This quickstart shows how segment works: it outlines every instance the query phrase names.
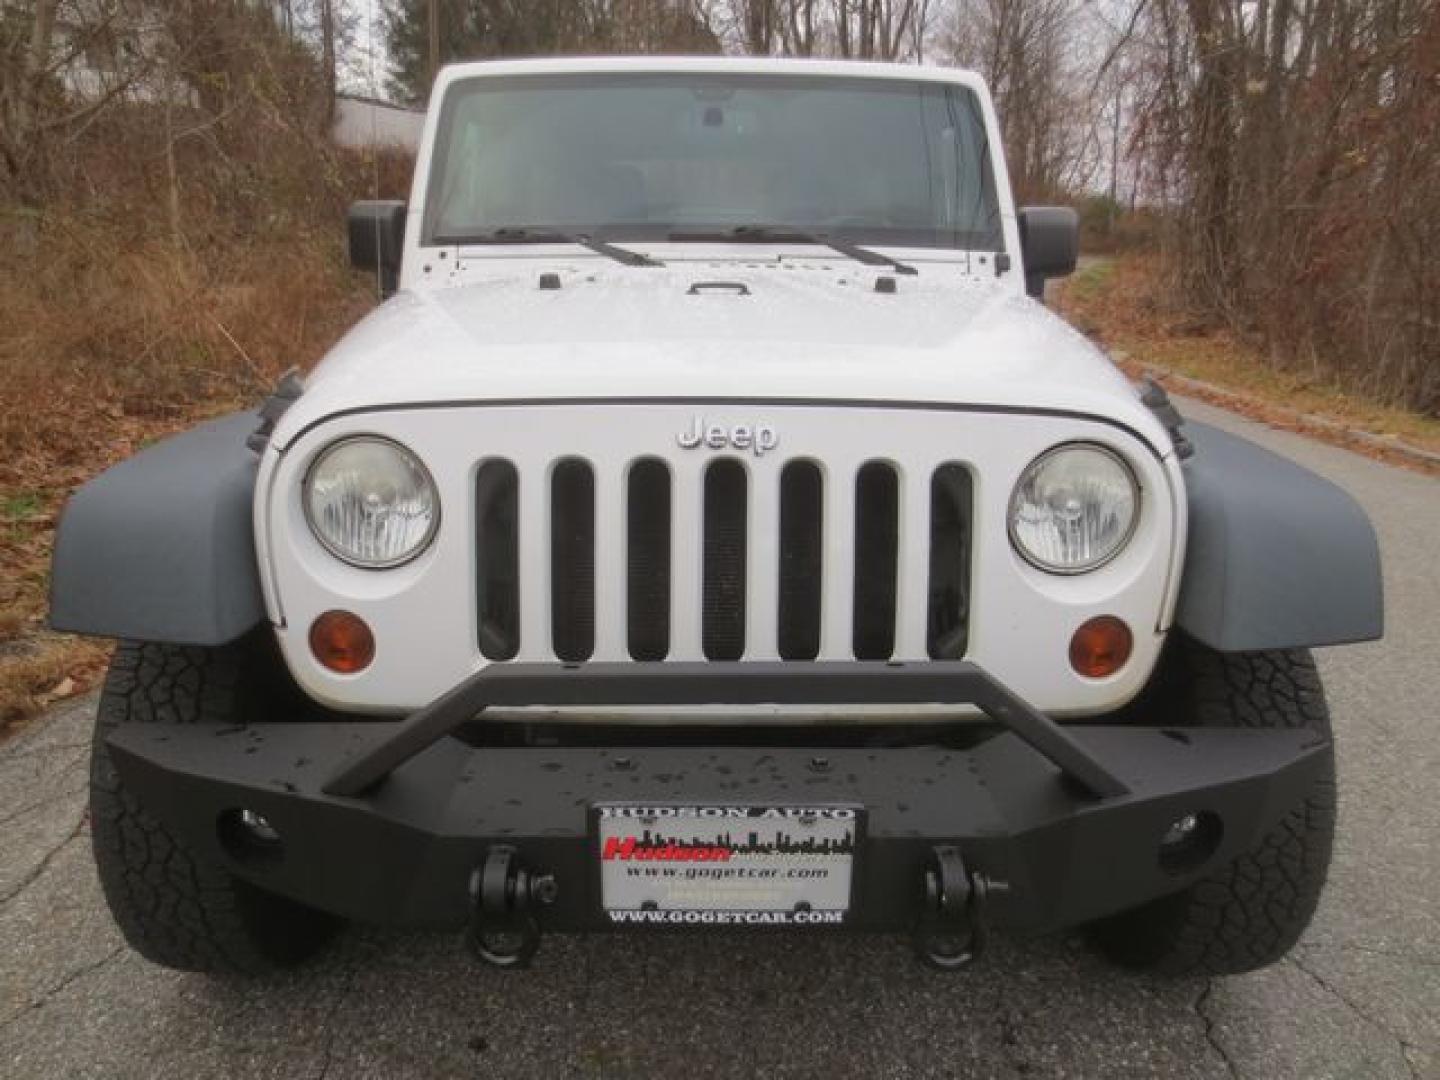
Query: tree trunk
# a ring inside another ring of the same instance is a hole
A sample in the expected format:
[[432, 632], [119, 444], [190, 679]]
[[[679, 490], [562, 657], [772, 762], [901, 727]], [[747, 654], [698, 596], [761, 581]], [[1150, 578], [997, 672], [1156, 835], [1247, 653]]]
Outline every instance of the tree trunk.
[[36, 173], [37, 164], [45, 160], [40, 102], [51, 56], [58, 0], [34, 0], [29, 39], [21, 53], [18, 69], [1, 75], [0, 100], [9, 103], [9, 117], [0, 112], [0, 156], [3, 160], [9, 186], [20, 202], [29, 205], [38, 203], [42, 185]]
[[428, 14], [427, 21], [429, 52], [429, 64], [430, 84], [433, 88], [440, 66], [440, 47], [439, 0], [428, 0]]
[[328, 136], [334, 125], [336, 105], [337, 79], [337, 61], [335, 43], [335, 17], [333, 0], [320, 0], [319, 9], [321, 24], [322, 54], [322, 73], [325, 83], [322, 131]]

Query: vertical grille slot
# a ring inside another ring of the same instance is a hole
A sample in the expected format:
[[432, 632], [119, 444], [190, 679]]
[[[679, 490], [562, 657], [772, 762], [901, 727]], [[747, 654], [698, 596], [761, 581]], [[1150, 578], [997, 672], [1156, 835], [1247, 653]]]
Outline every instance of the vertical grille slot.
[[777, 651], [783, 660], [814, 660], [820, 647], [823, 532], [823, 488], [820, 470], [813, 462], [795, 461], [785, 465], [780, 482], [779, 590]]
[[931, 479], [929, 580], [927, 622], [927, 650], [931, 659], [962, 659], [967, 649], [970, 584], [972, 483], [970, 473], [963, 466], [948, 463], [936, 469]]
[[520, 631], [518, 543], [518, 476], [514, 465], [508, 461], [492, 460], [483, 464], [477, 473], [476, 496], [478, 635], [481, 652], [487, 659], [499, 661], [512, 659], [518, 652]]
[[856, 660], [888, 660], [894, 652], [896, 617], [898, 534], [898, 476], [891, 466], [882, 462], [868, 462], [857, 473], [855, 503], [855, 549], [853, 649]]
[[665, 464], [657, 459], [647, 459], [636, 463], [630, 471], [627, 510], [627, 642], [630, 655], [637, 661], [656, 661], [665, 659], [669, 650], [670, 625], [671, 531], [671, 476]]
[[738, 660], [743, 656], [745, 640], [746, 535], [747, 521], [747, 477], [743, 467], [736, 461], [720, 460], [710, 465], [705, 474], [704, 487], [702, 650], [708, 660]]
[[565, 459], [555, 466], [551, 480], [551, 618], [553, 650], [558, 659], [571, 662], [588, 660], [594, 649], [595, 587], [595, 476], [588, 464], [576, 459]]

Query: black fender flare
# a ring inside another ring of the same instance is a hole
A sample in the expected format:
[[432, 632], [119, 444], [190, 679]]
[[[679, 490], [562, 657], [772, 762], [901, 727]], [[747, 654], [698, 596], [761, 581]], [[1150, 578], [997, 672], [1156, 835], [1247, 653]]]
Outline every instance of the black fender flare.
[[208, 646], [224, 644], [242, 636], [266, 618], [253, 533], [253, 500], [259, 457], [246, 443], [261, 423], [261, 413], [250, 411], [222, 417], [155, 444], [83, 485], [70, 499], [60, 520], [54, 547], [50, 599], [50, 623], [55, 629], [98, 636]]
[[1365, 512], [1346, 491], [1300, 466], [1245, 439], [1208, 425], [1186, 421], [1184, 430], [1195, 450], [1184, 464], [1189, 519], [1186, 554], [1175, 622], [1178, 627], [1211, 648], [1228, 652], [1333, 645], [1378, 639], [1383, 633], [1383, 589], [1377, 536]]

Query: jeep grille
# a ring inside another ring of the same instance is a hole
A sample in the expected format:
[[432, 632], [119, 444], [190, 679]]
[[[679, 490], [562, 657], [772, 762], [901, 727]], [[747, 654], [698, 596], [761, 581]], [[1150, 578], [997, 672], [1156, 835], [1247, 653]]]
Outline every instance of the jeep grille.
[[[483, 462], [476, 479], [477, 608], [480, 652], [498, 662], [519, 656], [526, 633], [525, 654], [578, 662], [595, 657], [813, 660], [818, 657], [884, 660], [922, 631], [930, 658], [963, 658], [967, 647], [972, 497], [970, 473], [951, 463], [915, 478], [929, 490], [905, 499], [905, 468], [889, 461], [869, 461], [848, 477], [837, 477], [810, 460], [748, 464], [728, 457], [711, 460], [697, 476], [679, 479], [665, 460], [637, 459], [607, 486], [589, 461], [566, 457], [533, 477], [540, 490], [523, 491], [532, 477], [502, 458]], [[900, 584], [910, 573], [926, 576], [926, 610], [907, 610]], [[608, 555], [624, 582], [602, 580]]]

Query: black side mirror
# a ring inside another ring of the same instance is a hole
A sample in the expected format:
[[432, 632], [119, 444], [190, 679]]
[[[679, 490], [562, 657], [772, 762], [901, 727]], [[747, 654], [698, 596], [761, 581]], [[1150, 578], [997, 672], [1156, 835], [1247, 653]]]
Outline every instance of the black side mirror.
[[1079, 242], [1079, 221], [1077, 212], [1067, 207], [1027, 207], [1018, 211], [1018, 224], [1028, 295], [1043, 299], [1046, 280], [1070, 275], [1077, 265]]
[[388, 200], [367, 200], [354, 203], [348, 213], [348, 246], [351, 265], [357, 269], [378, 272], [382, 297], [388, 297], [397, 290], [408, 208], [404, 202]]

